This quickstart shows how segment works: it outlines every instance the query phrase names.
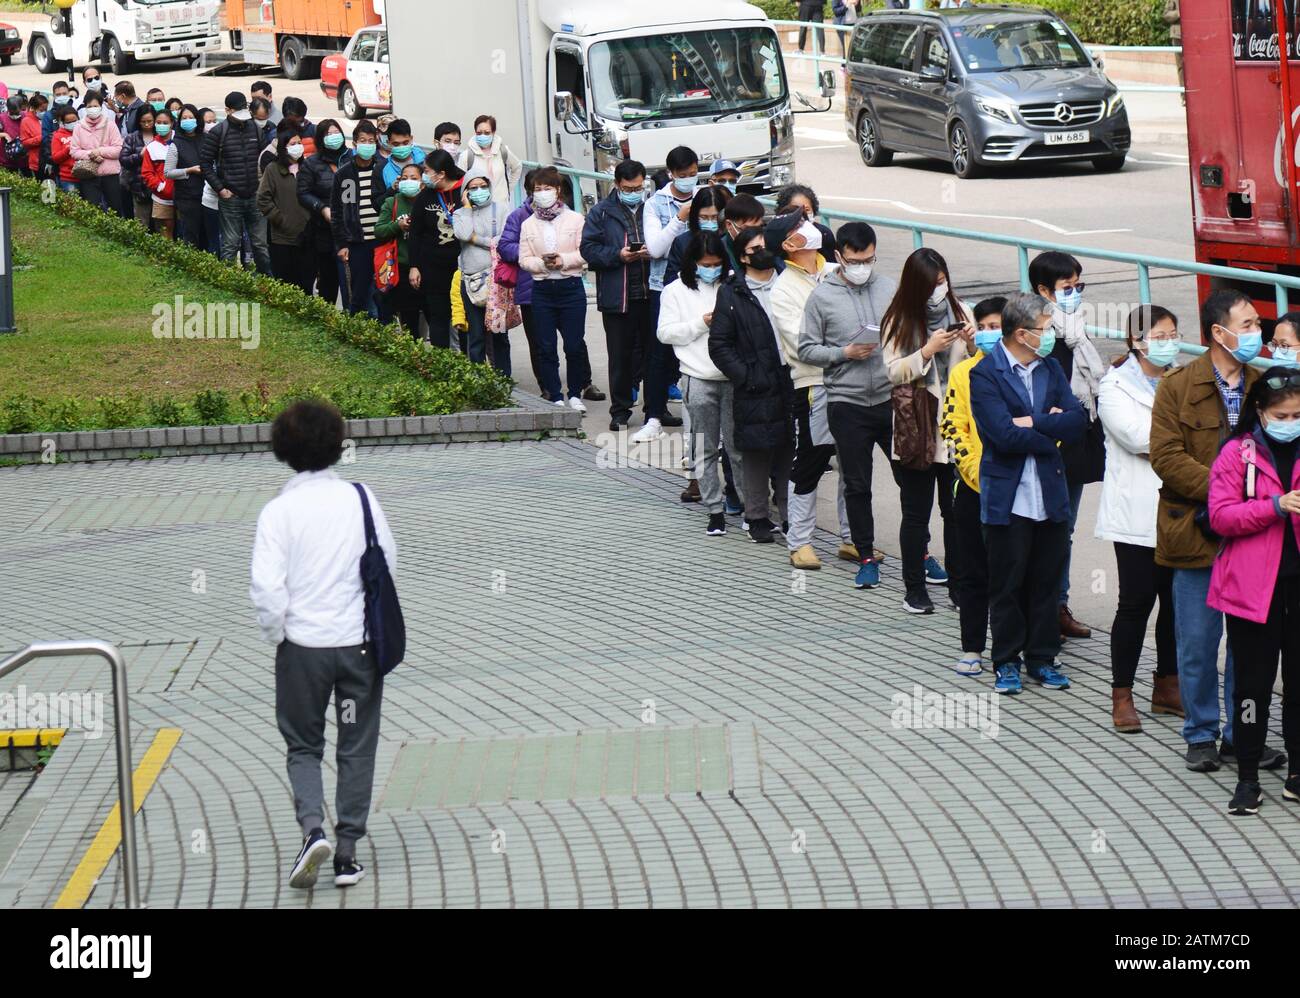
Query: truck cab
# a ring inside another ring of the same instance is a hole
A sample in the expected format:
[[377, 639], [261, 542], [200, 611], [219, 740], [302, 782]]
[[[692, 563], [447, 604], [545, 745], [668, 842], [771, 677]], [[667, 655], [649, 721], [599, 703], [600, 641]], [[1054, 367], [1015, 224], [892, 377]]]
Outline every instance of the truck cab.
[[47, 24], [34, 26], [28, 38], [27, 60], [41, 73], [61, 72], [69, 63], [74, 67], [107, 62], [115, 74], [128, 73], [135, 62], [185, 58], [191, 65], [205, 53], [221, 48], [219, 0], [81, 0], [71, 8], [71, 35], [65, 29], [62, 12], [55, 12]]

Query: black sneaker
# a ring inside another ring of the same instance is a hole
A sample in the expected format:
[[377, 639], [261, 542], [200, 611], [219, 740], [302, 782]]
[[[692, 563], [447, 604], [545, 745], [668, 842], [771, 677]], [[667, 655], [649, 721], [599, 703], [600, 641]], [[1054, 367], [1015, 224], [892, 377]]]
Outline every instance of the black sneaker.
[[788, 536], [789, 530], [789, 525], [788, 521], [782, 521], [781, 528], [781, 533]]
[[761, 544], [769, 544], [774, 542], [773, 530], [774, 526], [769, 519], [763, 519], [749, 522], [748, 527], [750, 538], [753, 542]]
[[615, 418], [609, 422], [609, 430], [615, 432], [626, 430], [628, 426], [628, 421]]
[[707, 536], [720, 536], [725, 535], [726, 529], [725, 514], [721, 513], [713, 513], [709, 515], [707, 530]]
[[[1258, 767], [1262, 770], [1274, 770], [1280, 768], [1288, 762], [1286, 752], [1264, 745]], [[1237, 760], [1234, 745], [1225, 740], [1221, 745], [1219, 752], [1220, 760], [1226, 765], [1235, 765]]]
[[293, 866], [289, 880], [289, 887], [300, 889], [310, 888], [316, 885], [318, 866], [329, 859], [333, 851], [321, 828], [316, 828], [307, 836]]
[[342, 887], [353, 885], [359, 882], [364, 875], [364, 869], [353, 856], [345, 859], [335, 858], [334, 862], [335, 886]]
[[665, 413], [657, 417], [662, 427], [679, 427], [683, 425], [683, 418], [669, 412]]
[[582, 398], [588, 401], [605, 401], [606, 397], [605, 393], [597, 388], [593, 385], [588, 385], [582, 392]]
[[1236, 786], [1236, 790], [1229, 804], [1228, 813], [1235, 816], [1248, 816], [1257, 814], [1261, 804], [1261, 786], [1257, 783], [1239, 781]]
[[1210, 740], [1189, 745], [1186, 754], [1186, 769], [1195, 772], [1212, 772], [1218, 770], [1221, 765], [1221, 760], [1214, 741]]
[[1284, 784], [1282, 796], [1286, 800], [1300, 802], [1300, 774], [1293, 774], [1288, 776]]
[[915, 594], [907, 594], [904, 599], [903, 606], [906, 611], [912, 614], [922, 615], [933, 614], [936, 608], [925, 592], [919, 592]]

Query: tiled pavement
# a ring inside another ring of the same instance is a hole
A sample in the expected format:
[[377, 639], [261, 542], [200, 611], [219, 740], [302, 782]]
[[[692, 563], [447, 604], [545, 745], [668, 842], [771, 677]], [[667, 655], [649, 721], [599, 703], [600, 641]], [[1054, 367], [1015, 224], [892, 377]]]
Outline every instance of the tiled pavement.
[[[1187, 774], [1175, 721], [1148, 717], [1139, 737], [1110, 732], [1106, 636], [1069, 646], [1064, 657], [1075, 688], [1000, 702], [996, 738], [971, 729], [895, 727], [896, 694], [990, 692], [991, 680], [961, 680], [948, 670], [957, 642], [956, 613], [905, 616], [893, 560], [881, 590], [858, 593], [826, 534], [822, 572], [792, 575], [782, 546], [755, 547], [734, 524], [727, 538], [706, 538], [702, 512], [677, 502], [682, 479], [653, 469], [600, 469], [591, 443], [562, 442], [363, 449], [344, 475], [368, 480], [383, 501], [400, 545], [398, 581], [410, 630], [410, 659], [389, 679], [370, 833], [361, 850], [370, 876], [352, 890], [289, 891], [283, 878], [298, 841], [274, 716], [271, 649], [260, 643], [247, 597], [247, 564], [257, 509], [287, 476], [268, 454], [0, 470], [0, 653], [37, 639], [88, 636], [118, 641], [128, 659], [136, 761], [162, 726], [185, 732], [138, 817], [142, 894], [150, 906], [992, 906], [1293, 905], [1300, 897], [1299, 812], [1282, 804], [1278, 774], [1265, 774], [1266, 806], [1254, 821], [1226, 818], [1232, 776]], [[0, 807], [0, 907], [52, 905], [116, 798], [111, 740], [69, 735], [17, 808], [6, 784]], [[39, 660], [0, 682], [0, 691], [108, 690], [107, 668], [92, 661]], [[88, 901], [95, 908], [123, 903], [115, 859]]]

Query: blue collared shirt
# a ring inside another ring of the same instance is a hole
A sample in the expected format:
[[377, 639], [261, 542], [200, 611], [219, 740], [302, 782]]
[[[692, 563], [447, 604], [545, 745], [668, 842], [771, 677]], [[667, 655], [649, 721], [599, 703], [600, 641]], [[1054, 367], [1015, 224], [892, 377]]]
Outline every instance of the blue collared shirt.
[[1216, 385], [1224, 403], [1229, 425], [1233, 429], [1235, 429], [1239, 418], [1244, 392], [1244, 373], [1240, 376], [1236, 386], [1230, 386], [1221, 375], [1216, 367], [1212, 367]]
[[[1017, 488], [1012, 508], [1013, 515], [1040, 522], [1048, 518], [1040, 479], [1038, 474], [1036, 457], [1032, 454], [1026, 454], [1021, 478]], [[1011, 370], [1021, 381], [1029, 398], [1031, 413], [1034, 401], [1033, 374], [1043, 361], [1037, 358], [1028, 365], [1023, 365], [1013, 356], [1004, 343], [999, 343]]]

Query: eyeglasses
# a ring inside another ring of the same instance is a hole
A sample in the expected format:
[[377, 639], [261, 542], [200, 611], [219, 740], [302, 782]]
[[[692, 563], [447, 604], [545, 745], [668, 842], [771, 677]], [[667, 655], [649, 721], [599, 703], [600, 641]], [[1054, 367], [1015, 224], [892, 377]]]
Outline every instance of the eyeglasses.
[[1288, 388], [1300, 388], [1300, 370], [1296, 372], [1284, 375], [1271, 376], [1265, 379], [1265, 383], [1271, 390], [1278, 391]]

